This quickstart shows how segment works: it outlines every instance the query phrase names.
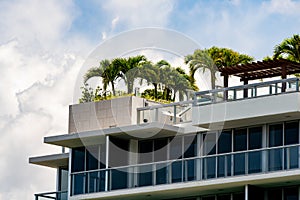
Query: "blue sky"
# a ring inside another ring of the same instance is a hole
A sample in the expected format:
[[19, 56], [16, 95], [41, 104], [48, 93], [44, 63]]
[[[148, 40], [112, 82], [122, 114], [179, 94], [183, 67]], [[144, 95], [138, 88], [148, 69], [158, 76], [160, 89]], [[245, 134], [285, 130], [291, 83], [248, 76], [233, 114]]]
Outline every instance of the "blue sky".
[[67, 133], [68, 105], [74, 103], [73, 96], [76, 78], [86, 58], [96, 47], [107, 39], [128, 30], [147, 27], [155, 27], [171, 29], [182, 33], [194, 40], [203, 48], [208, 48], [212, 46], [226, 47], [253, 56], [260, 61], [263, 57], [272, 55], [273, 47], [284, 39], [300, 32], [300, 1], [286, 0], [268, 0], [263, 1], [253, 0], [226, 0], [222, 1], [190, 0], [185, 1], [175, 0], [162, 0], [158, 1], [148, 0], [112, 0], [108, 1], [58, 0], [45, 1], [35, 0], [1, 0], [0, 5], [0, 72], [1, 76], [0, 93], [0, 165], [0, 199], [33, 199], [33, 192], [55, 191], [55, 170], [48, 169], [28, 164], [28, 157], [59, 152], [60, 148], [50, 146], [43, 143], [43, 136]]

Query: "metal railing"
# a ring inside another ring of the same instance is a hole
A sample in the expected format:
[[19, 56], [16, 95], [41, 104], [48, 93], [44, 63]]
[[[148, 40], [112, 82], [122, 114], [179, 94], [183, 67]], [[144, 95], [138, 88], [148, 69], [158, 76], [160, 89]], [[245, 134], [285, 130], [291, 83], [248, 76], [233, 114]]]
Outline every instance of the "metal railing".
[[167, 104], [165, 104], [150, 106], [145, 107], [137, 108], [137, 124], [149, 123], [154, 122], [158, 122], [166, 124], [178, 124], [182, 123], [191, 122], [192, 120], [192, 109], [193, 100], [189, 100], [191, 101], [184, 101]]
[[257, 83], [245, 85], [230, 87], [218, 89], [211, 90], [199, 92], [194, 92], [194, 105], [203, 105], [222, 102], [227, 101], [233, 101], [245, 99], [261, 97], [293, 92], [299, 92], [299, 78], [290, 78], [288, 79], [276, 80], [272, 81]]
[[51, 199], [56, 200], [68, 200], [68, 191], [57, 191], [55, 192], [50, 192], [35, 194], [35, 200], [47, 200]]
[[263, 174], [278, 171], [300, 169], [300, 144], [295, 145], [281, 146], [235, 152], [231, 152], [219, 154], [200, 156], [195, 157], [140, 164], [104, 169], [93, 170], [81, 172], [75, 172], [71, 174], [72, 190], [71, 195], [83, 194], [97, 192], [111, 191], [121, 189], [126, 189], [146, 186], [150, 186], [182, 182], [206, 180], [208, 179], [229, 177], [253, 174]]

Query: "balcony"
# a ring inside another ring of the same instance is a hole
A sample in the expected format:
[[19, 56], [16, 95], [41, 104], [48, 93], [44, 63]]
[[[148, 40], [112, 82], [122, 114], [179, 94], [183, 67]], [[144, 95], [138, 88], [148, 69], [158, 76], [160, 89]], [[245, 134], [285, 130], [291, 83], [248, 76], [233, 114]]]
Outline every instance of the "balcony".
[[35, 194], [35, 200], [50, 200], [48, 199], [57, 200], [68, 200], [68, 192], [66, 191], [58, 191], [56, 192], [51, 192], [43, 193]]
[[[184, 188], [192, 187], [194, 192], [204, 190], [206, 186], [222, 184], [222, 188], [227, 182], [238, 186], [246, 183], [249, 184], [255, 183], [264, 184], [270, 183], [270, 180], [279, 179], [282, 181], [295, 181], [299, 180], [299, 168], [300, 144], [293, 145], [265, 148], [254, 150], [235, 152], [213, 155], [199, 156], [192, 158], [172, 160], [119, 167], [104, 169], [79, 172], [75, 172], [71, 174], [72, 182], [72, 189], [71, 196], [77, 197], [77, 195], [90, 194], [94, 193], [93, 198], [101, 199], [110, 196], [112, 191], [119, 191], [129, 189], [156, 186], [173, 185], [166, 188], [170, 189], [182, 189], [179, 191], [184, 192]], [[141, 192], [158, 191], [152, 187], [145, 190], [139, 190]], [[257, 176], [247, 176], [251, 174]], [[216, 180], [211, 183], [210, 180]], [[129, 192], [132, 194], [135, 192]]]
[[214, 129], [231, 128], [237, 126], [248, 126], [253, 124], [268, 123], [285, 120], [289, 118], [290, 120], [300, 118], [300, 109], [299, 104], [300, 100], [299, 87], [299, 78], [291, 78], [287, 79], [238, 86], [200, 92], [196, 92], [194, 97], [193, 116], [193, 125], [205, 128]]
[[150, 123], [155, 122], [159, 122], [163, 124], [175, 125], [179, 124], [192, 122], [192, 107], [193, 101], [180, 101], [182, 102], [177, 102], [169, 104], [163, 104], [155, 105], [144, 107], [137, 108], [137, 124]]

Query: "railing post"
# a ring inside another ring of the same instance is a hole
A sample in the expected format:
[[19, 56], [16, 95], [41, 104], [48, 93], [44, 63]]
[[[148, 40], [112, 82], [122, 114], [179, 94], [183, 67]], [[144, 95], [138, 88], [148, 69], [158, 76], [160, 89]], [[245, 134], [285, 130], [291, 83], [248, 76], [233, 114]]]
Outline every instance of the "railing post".
[[299, 89], [299, 79], [297, 77], [296, 82], [296, 90], [298, 93]]
[[155, 122], [159, 121], [158, 120], [158, 108], [155, 108]]
[[137, 124], [140, 124], [140, 112], [142, 111], [138, 110], [137, 111]]
[[173, 123], [176, 124], [176, 105], [174, 105], [174, 117], [173, 115], [174, 119], [173, 117]]
[[236, 100], [237, 97], [236, 90], [235, 88], [233, 91], [233, 100]]

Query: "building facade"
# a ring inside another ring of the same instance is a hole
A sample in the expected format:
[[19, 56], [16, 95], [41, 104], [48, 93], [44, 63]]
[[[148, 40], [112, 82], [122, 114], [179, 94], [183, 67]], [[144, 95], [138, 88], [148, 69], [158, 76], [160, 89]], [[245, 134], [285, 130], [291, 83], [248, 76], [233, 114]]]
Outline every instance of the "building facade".
[[58, 200], [105, 199], [145, 199], [228, 200], [298, 200], [300, 195], [300, 136], [300, 98], [298, 78], [287, 79], [226, 88], [195, 93], [194, 100], [162, 105], [137, 97], [126, 97], [104, 101], [80, 104], [70, 106], [69, 117], [69, 134], [47, 137], [43, 140], [49, 144], [58, 145], [69, 149], [68, 153], [35, 157], [29, 159], [30, 163], [56, 168], [58, 172], [57, 191], [53, 193], [44, 193], [36, 194], [36, 200], [46, 199], [52, 197]]

